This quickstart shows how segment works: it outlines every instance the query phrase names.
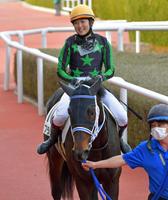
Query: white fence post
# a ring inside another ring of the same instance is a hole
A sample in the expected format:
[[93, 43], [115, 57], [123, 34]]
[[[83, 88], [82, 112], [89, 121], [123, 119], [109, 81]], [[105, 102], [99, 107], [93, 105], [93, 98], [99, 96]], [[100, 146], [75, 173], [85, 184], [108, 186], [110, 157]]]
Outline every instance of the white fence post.
[[[124, 108], [124, 109], [127, 113], [127, 106], [126, 105], [128, 104], [127, 99], [128, 99], [127, 94], [127, 89], [121, 88], [120, 89], [120, 97], [121, 103]], [[127, 128], [126, 128], [123, 134], [123, 136], [122, 136], [124, 141], [127, 142]], [[124, 79], [123, 80], [124, 82]]]
[[[22, 103], [23, 101], [23, 58], [22, 54], [23, 54], [22, 50], [17, 50], [17, 91], [18, 99], [18, 103]], [[24, 45], [24, 36], [22, 32], [19, 32], [18, 35], [19, 39], [19, 43], [23, 45]]]
[[140, 31], [136, 31], [136, 53], [140, 53]]
[[74, 0], [71, 0], [71, 8], [73, 8], [75, 4]]
[[[6, 92], [9, 88], [10, 74], [10, 63], [11, 53], [11, 49], [7, 43], [6, 46], [6, 50], [5, 63], [5, 67], [4, 82], [4, 89]], [[10, 36], [6, 36], [9, 38], [10, 40]]]
[[70, 1], [68, 0], [66, 0], [66, 7], [70, 7]]
[[124, 51], [123, 42], [123, 30], [124, 32], [123, 28], [119, 28], [118, 31], [118, 51]]
[[23, 76], [22, 61], [22, 52], [21, 50], [17, 50], [17, 91], [18, 99], [18, 103], [22, 103], [23, 101]]
[[43, 59], [39, 57], [37, 57], [37, 88], [38, 104], [38, 113], [40, 116], [44, 114], [44, 90], [43, 75]]
[[42, 36], [42, 48], [47, 48], [47, 30], [43, 30], [41, 34]]
[[92, 7], [92, 0], [63, 0], [62, 3], [62, 9], [69, 12], [70, 11], [76, 6], [80, 4], [85, 4], [89, 6], [91, 9]]
[[88, 5], [91, 9], [92, 7], [92, 0], [88, 0]]
[[107, 39], [110, 44], [112, 44], [112, 40], [111, 33], [110, 31], [106, 31], [105, 34]]

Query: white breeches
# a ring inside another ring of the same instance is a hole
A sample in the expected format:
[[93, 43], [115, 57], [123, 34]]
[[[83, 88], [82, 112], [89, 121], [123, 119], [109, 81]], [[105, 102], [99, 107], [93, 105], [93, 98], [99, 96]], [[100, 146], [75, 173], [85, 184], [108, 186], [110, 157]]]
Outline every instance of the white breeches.
[[127, 113], [124, 108], [117, 99], [114, 95], [107, 90], [105, 90], [105, 94], [102, 98], [103, 103], [108, 107], [116, 121], [117, 121], [119, 126], [121, 127], [126, 126], [128, 122]]
[[[113, 116], [118, 123], [118, 125], [122, 127], [123, 126], [127, 125], [128, 122], [127, 113], [124, 109], [122, 105], [120, 103], [109, 91], [105, 90], [105, 94], [102, 98], [103, 103], [107, 106], [112, 113]], [[70, 100], [69, 96], [65, 93], [64, 93], [60, 100], [57, 104], [57, 107], [53, 116], [53, 121], [54, 125], [59, 126], [57, 127], [63, 126], [69, 115], [68, 113], [68, 109], [70, 101]]]
[[69, 96], [65, 93], [64, 93], [61, 98], [59, 102], [58, 101], [57, 106], [54, 113], [53, 117], [53, 121], [54, 125], [59, 126], [57, 127], [63, 126], [69, 115], [68, 113], [68, 109], [70, 101], [70, 100]]

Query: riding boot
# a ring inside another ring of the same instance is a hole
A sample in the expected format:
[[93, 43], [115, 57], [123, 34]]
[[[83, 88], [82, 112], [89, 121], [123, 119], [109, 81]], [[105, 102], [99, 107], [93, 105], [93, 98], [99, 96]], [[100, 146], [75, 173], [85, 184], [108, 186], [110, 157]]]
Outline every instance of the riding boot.
[[120, 144], [121, 150], [124, 154], [125, 153], [132, 151], [132, 149], [129, 144], [125, 141], [124, 142], [123, 135], [124, 131], [126, 128], [126, 126], [122, 127], [121, 126], [119, 130]]
[[51, 126], [51, 130], [50, 137], [48, 138], [49, 139], [45, 141], [37, 147], [37, 153], [39, 154], [43, 154], [47, 152], [51, 147], [52, 146], [58, 141], [58, 137], [60, 129], [58, 129], [60, 128], [52, 124]]

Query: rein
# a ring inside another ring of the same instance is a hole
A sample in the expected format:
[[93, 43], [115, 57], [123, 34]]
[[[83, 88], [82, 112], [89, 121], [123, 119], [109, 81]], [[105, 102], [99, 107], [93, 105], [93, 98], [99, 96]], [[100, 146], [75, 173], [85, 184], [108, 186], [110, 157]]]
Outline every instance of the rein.
[[[103, 200], [112, 200], [112, 199], [106, 192], [103, 188], [96, 176], [94, 171], [93, 168], [90, 168], [89, 170], [92, 176], [92, 178], [97, 189], [102, 199]], [[85, 163], [87, 161], [85, 160], [81, 162]]]

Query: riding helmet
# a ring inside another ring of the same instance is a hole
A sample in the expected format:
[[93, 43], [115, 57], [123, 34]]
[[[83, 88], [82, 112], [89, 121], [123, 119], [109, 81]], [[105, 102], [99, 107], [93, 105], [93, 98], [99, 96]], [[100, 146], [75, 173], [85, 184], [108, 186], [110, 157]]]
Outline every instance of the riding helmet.
[[82, 19], [84, 18], [89, 19], [93, 19], [94, 21], [95, 17], [95, 16], [92, 9], [88, 6], [86, 5], [79, 5], [75, 7], [74, 7], [71, 12], [70, 15], [70, 20], [73, 24], [73, 20], [74, 21], [78, 19]]
[[168, 104], [158, 104], [154, 106], [153, 106], [150, 110], [147, 117], [147, 122], [152, 123], [150, 122], [157, 121], [168, 121]]

